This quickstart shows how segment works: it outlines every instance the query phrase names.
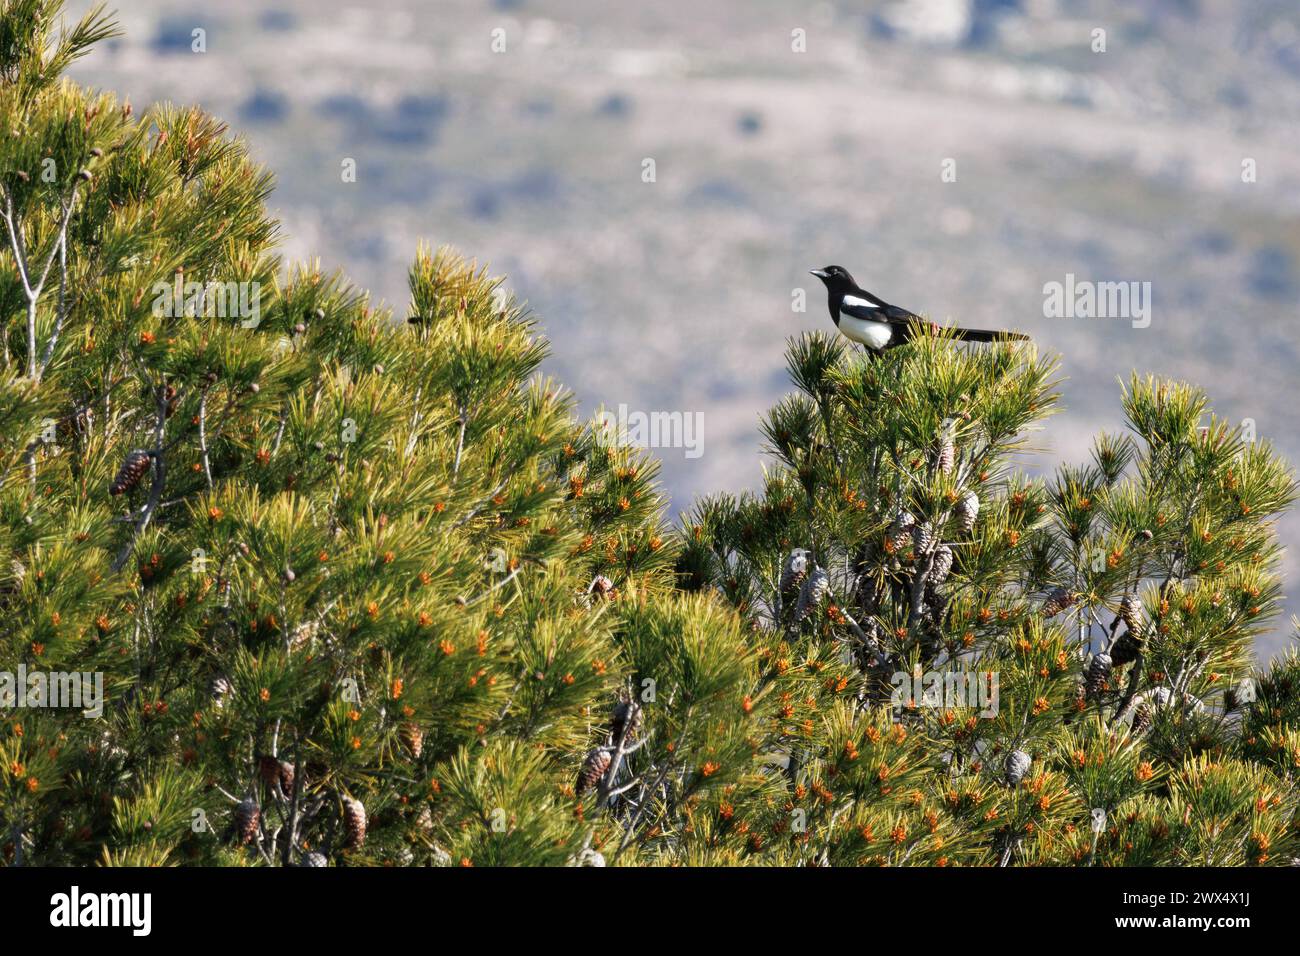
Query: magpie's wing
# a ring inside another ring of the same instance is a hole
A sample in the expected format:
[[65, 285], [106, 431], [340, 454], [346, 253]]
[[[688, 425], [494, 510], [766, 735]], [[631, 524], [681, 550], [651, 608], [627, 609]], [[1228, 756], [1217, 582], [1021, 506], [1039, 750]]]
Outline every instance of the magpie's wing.
[[918, 318], [913, 313], [885, 302], [864, 290], [853, 293], [845, 294], [840, 307], [841, 312], [856, 318], [879, 322], [883, 321], [895, 324], [905, 324]]

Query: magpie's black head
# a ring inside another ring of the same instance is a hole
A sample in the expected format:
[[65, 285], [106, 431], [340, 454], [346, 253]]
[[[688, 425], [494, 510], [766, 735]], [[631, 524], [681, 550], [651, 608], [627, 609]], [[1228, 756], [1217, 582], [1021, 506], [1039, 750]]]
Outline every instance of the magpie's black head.
[[820, 278], [829, 290], [843, 292], [856, 288], [856, 284], [853, 278], [846, 269], [837, 265], [830, 265], [819, 269], [811, 270], [811, 274]]

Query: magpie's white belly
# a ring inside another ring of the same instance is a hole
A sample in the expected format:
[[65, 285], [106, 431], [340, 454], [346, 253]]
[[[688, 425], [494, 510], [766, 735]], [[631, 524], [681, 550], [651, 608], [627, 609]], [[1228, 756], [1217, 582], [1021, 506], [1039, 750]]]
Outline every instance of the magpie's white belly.
[[850, 339], [875, 350], [884, 349], [894, 336], [892, 326], [887, 322], [866, 320], [841, 312], [838, 327], [840, 332]]

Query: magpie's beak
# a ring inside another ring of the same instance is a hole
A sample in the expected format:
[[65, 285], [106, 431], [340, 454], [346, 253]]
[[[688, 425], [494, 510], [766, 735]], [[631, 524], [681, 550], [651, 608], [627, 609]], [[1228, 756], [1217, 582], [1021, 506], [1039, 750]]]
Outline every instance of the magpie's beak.
[[828, 273], [823, 270], [816, 269], [814, 270], [810, 270], [810, 274], [822, 279], [828, 278]]

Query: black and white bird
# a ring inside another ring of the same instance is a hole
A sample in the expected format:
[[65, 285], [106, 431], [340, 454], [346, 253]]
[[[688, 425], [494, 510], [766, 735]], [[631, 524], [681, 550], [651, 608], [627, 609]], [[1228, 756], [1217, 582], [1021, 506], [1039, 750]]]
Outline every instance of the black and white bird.
[[[840, 266], [831, 265], [810, 271], [825, 284], [828, 292], [828, 305], [831, 316], [841, 334], [876, 353], [905, 344], [914, 336], [917, 327], [913, 324], [925, 322], [908, 310], [889, 304], [859, 286], [847, 270]], [[980, 342], [1012, 340], [1028, 340], [1028, 336], [1016, 332], [982, 330], [951, 327], [946, 329], [957, 340]]]

